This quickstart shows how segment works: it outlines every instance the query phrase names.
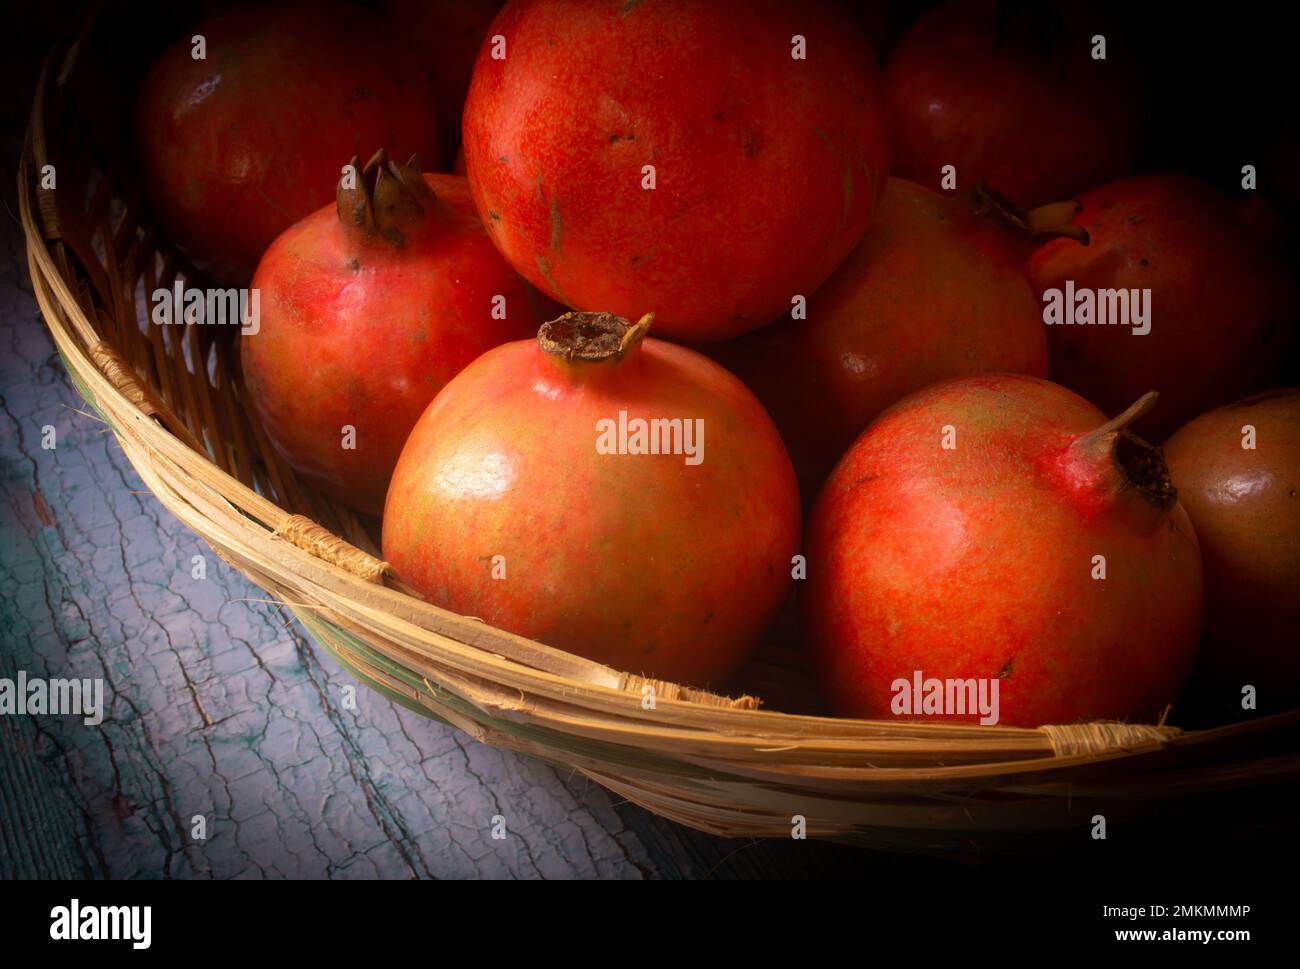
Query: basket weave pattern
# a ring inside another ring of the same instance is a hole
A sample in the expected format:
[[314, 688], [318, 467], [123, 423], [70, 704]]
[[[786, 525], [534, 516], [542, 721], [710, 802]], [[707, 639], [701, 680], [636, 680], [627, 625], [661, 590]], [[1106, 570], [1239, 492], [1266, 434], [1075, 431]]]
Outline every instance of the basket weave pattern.
[[[624, 798], [692, 827], [729, 836], [790, 836], [793, 816], [804, 817], [809, 835], [928, 850], [1014, 832], [1081, 825], [1099, 803], [1113, 813], [1150, 811], [1168, 798], [1300, 778], [1300, 713], [1194, 734], [1159, 725], [1091, 724], [1033, 729], [844, 720], [763, 710], [754, 697], [727, 698], [617, 671], [436, 608], [413, 595], [378, 557], [366, 522], [302, 485], [272, 451], [246, 400], [238, 372], [234, 327], [153, 325], [146, 295], [188, 276], [184, 259], [155, 230], [104, 102], [114, 85], [96, 46], [93, 16], [52, 51], [42, 74], [20, 170], [20, 205], [34, 290], [58, 350], [78, 389], [111, 428], [145, 484], [168, 510], [207, 541], [222, 559], [291, 609], [313, 636], [358, 678], [407, 707], [460, 728], [484, 743], [533, 755], [581, 772]], [[762, 685], [798, 675], [767, 655], [753, 680]], [[49, 165], [57, 175], [56, 189], [40, 187]]]

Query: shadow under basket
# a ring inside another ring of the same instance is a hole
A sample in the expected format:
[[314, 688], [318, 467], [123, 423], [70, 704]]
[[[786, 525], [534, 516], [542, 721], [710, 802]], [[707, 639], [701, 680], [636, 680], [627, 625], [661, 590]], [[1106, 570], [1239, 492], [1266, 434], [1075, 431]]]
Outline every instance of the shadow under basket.
[[1300, 710], [1200, 732], [1165, 726], [1102, 723], [1030, 729], [932, 723], [855, 721], [812, 715], [810, 683], [790, 618], [744, 673], [739, 686], [756, 694], [733, 699], [658, 681], [653, 709], [644, 708], [644, 680], [434, 607], [411, 594], [378, 558], [368, 524], [299, 481], [268, 446], [239, 377], [233, 327], [151, 325], [146, 294], [196, 275], [150, 222], [129, 152], [131, 88], [167, 37], [161, 24], [145, 30], [135, 16], [107, 17], [104, 6], [69, 30], [48, 57], [39, 84], [19, 172], [20, 209], [34, 291], [61, 357], [78, 390], [111, 428], [137, 472], [159, 501], [233, 567], [280, 601], [355, 677], [412, 710], [458, 727], [482, 742], [559, 764], [660, 815], [719, 836], [790, 837], [800, 817], [808, 835], [906, 851], [964, 854], [1011, 850], [1048, 838], [1085, 839], [1095, 813], [1111, 823], [1144, 815], [1173, 818], [1227, 795], [1239, 822], [1300, 779]]

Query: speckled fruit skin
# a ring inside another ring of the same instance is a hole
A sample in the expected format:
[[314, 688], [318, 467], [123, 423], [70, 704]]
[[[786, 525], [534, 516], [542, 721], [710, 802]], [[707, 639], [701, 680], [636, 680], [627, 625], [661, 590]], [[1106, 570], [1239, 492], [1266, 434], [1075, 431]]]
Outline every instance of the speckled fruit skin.
[[[415, 152], [427, 159], [438, 158], [437, 110], [426, 80], [409, 52], [387, 38], [376, 15], [354, 4], [331, 1], [261, 6], [214, 15], [168, 49], [148, 72], [136, 105], [136, 141], [145, 190], [168, 236], [203, 270], [220, 281], [246, 283], [262, 254], [279, 233], [332, 199], [342, 163], [355, 154], [367, 156], [380, 146], [404, 158]], [[207, 60], [192, 59], [191, 34], [205, 35]]]
[[[909, 397], [881, 415], [845, 455], [820, 495], [807, 529], [808, 580], [802, 604], [813, 656], [830, 705], [841, 715], [893, 720], [891, 683], [901, 677], [1000, 678], [1000, 724], [1027, 726], [1102, 718], [1153, 721], [1176, 696], [1192, 661], [1201, 623], [1202, 571], [1194, 532], [1181, 506], [1160, 507], [1124, 481], [1107, 452], [1081, 452], [1071, 444], [1107, 421], [1096, 408], [1062, 387], [1027, 376], [985, 375], [944, 382]], [[1106, 556], [1107, 579], [1092, 579], [1093, 555]], [[956, 428], [956, 448], [940, 448], [944, 425]]]
[[502, 5], [501, 0], [383, 0], [380, 9], [394, 34], [408, 40], [428, 78], [438, 107], [442, 163], [446, 168], [438, 168], [463, 174], [464, 170], [452, 168], [461, 137], [461, 124], [464, 104], [477, 55], [491, 23]]
[[[489, 30], [507, 41], [506, 59], [493, 60], [490, 43], [480, 52], [465, 111], [464, 142], [469, 177], [482, 216], [501, 251], [533, 283], [570, 307], [633, 316], [652, 308], [658, 335], [693, 344], [725, 339], [765, 324], [789, 307], [793, 296], [813, 292], [853, 248], [869, 222], [888, 169], [888, 138], [879, 75], [861, 30], [842, 7], [777, 0], [689, 0], [631, 5], [619, 0], [522, 0], [508, 5]], [[793, 60], [791, 37], [806, 37], [808, 58]], [[643, 166], [654, 165], [655, 189], [643, 189]]]
[[[1243, 683], [1255, 684], [1267, 705], [1300, 698], [1300, 483], [1300, 387], [1259, 394], [1200, 416], [1176, 432], [1164, 446], [1172, 477], [1200, 539], [1206, 571], [1206, 620], [1201, 657], [1203, 665], [1219, 679], [1230, 684], [1236, 698]], [[1255, 449], [1242, 448], [1243, 426], [1255, 427]]]
[[[241, 337], [241, 361], [249, 393], [271, 443], [302, 475], [344, 503], [375, 515], [381, 510], [390, 475], [407, 435], [428, 403], [449, 380], [485, 350], [533, 332], [554, 307], [524, 282], [496, 253], [478, 219], [464, 178], [450, 175], [424, 175], [439, 200], [436, 214], [399, 249], [378, 238], [360, 242], [343, 228], [333, 204], [291, 227], [274, 242], [259, 266], [252, 285], [261, 290], [261, 331]], [[505, 295], [507, 319], [492, 319], [492, 299]], [[356, 427], [355, 450], [342, 449], [344, 425]]]
[[[897, 42], [885, 64], [886, 97], [895, 139], [893, 174], [939, 189], [942, 166], [955, 164], [959, 189], [981, 177], [1024, 206], [1032, 206], [1067, 197], [1132, 169], [1140, 145], [1143, 96], [1140, 74], [1116, 32], [1075, 3], [1013, 3], [1002, 0], [952, 0], [923, 15]], [[1100, 33], [1108, 37], [1107, 59], [1093, 61], [1091, 38]]]
[[[448, 385], [421, 417], [398, 463], [384, 514], [383, 554], [401, 576], [435, 604], [623, 670], [703, 687], [722, 685], [736, 672], [787, 595], [801, 531], [797, 483], [779, 436], [761, 407], [741, 382], [697, 352], [648, 338], [622, 364], [570, 364], [541, 350], [535, 340], [512, 343], [485, 354]], [[616, 418], [622, 408], [634, 418], [703, 418], [705, 447], [703, 463], [688, 467], [681, 455], [598, 454], [596, 421]], [[493, 556], [504, 556], [506, 578], [492, 578]]]
[[943, 379], [993, 370], [1047, 376], [1046, 336], [1037, 300], [1022, 273], [1027, 241], [991, 216], [975, 216], [967, 198], [948, 199], [905, 179], [890, 178], [872, 226], [857, 247], [825, 285], [809, 298], [806, 320], [787, 319], [718, 347], [713, 356], [743, 379], [766, 406], [782, 434], [799, 475], [802, 493], [809, 501], [849, 445], [880, 411], [909, 393]]
[[1149, 388], [1161, 392], [1160, 406], [1139, 426], [1139, 433], [1157, 443], [1197, 414], [1275, 385], [1295, 333], [1297, 284], [1276, 249], [1255, 230], [1248, 213], [1217, 189], [1187, 175], [1151, 173], [1120, 180], [1082, 194], [1083, 209], [1075, 221], [1089, 231], [1092, 243], [1086, 248], [1051, 241], [1033, 255], [1026, 270], [1037, 293], [1061, 288], [1071, 279], [1077, 288], [1151, 289], [1151, 332], [1138, 337], [1129, 326], [1072, 325], [1047, 327], [1051, 378], [1078, 392], [1108, 413], [1117, 412]]

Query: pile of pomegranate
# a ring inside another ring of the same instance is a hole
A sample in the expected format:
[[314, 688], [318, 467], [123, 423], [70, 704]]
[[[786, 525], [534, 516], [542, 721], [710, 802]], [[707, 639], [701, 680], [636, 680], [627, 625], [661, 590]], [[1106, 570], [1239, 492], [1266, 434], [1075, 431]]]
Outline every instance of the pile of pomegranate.
[[795, 620], [830, 714], [1028, 726], [1104, 719], [1178, 722], [1204, 707], [1238, 720], [1300, 704], [1300, 388], [1289, 387], [1298, 309], [1290, 222], [1245, 167], [1217, 182], [1142, 164], [1150, 103], [1125, 26], [1074, 0], [948, 0], [909, 17], [898, 4], [828, 0], [451, 0], [287, 3], [223, 3], [155, 61], [137, 96], [135, 142], [146, 195], [161, 229], [190, 262], [189, 286], [248, 287], [261, 318], [238, 338], [243, 382], [263, 433], [303, 483], [371, 518], [394, 571], [429, 602], [629, 672], [721, 691], [732, 686], [782, 610]]

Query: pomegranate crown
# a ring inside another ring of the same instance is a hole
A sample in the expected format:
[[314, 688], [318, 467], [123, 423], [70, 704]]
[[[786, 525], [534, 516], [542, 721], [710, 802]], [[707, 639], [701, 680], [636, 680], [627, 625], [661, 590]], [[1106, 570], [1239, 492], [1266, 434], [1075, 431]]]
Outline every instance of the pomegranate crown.
[[363, 238], [380, 237], [395, 247], [402, 247], [411, 228], [421, 223], [435, 206], [438, 198], [420, 173], [418, 156], [412, 155], [405, 165], [395, 163], [381, 147], [363, 167], [359, 168], [359, 156], [354, 156], [339, 183], [336, 196], [336, 206], [339, 219], [344, 226], [359, 233]]
[[1077, 201], [1047, 203], [1030, 210], [1019, 207], [1006, 196], [992, 188], [982, 179], [978, 179], [970, 190], [972, 210], [979, 216], [991, 214], [1013, 229], [1022, 233], [1033, 242], [1045, 242], [1054, 238], [1071, 238], [1083, 245], [1089, 245], [1090, 239], [1087, 230], [1071, 223], [1082, 209], [1082, 204]]
[[646, 313], [634, 324], [612, 313], [571, 311], [541, 325], [538, 334], [538, 344], [544, 352], [568, 361], [598, 362], [623, 359], [639, 345], [653, 323], [654, 313]]

